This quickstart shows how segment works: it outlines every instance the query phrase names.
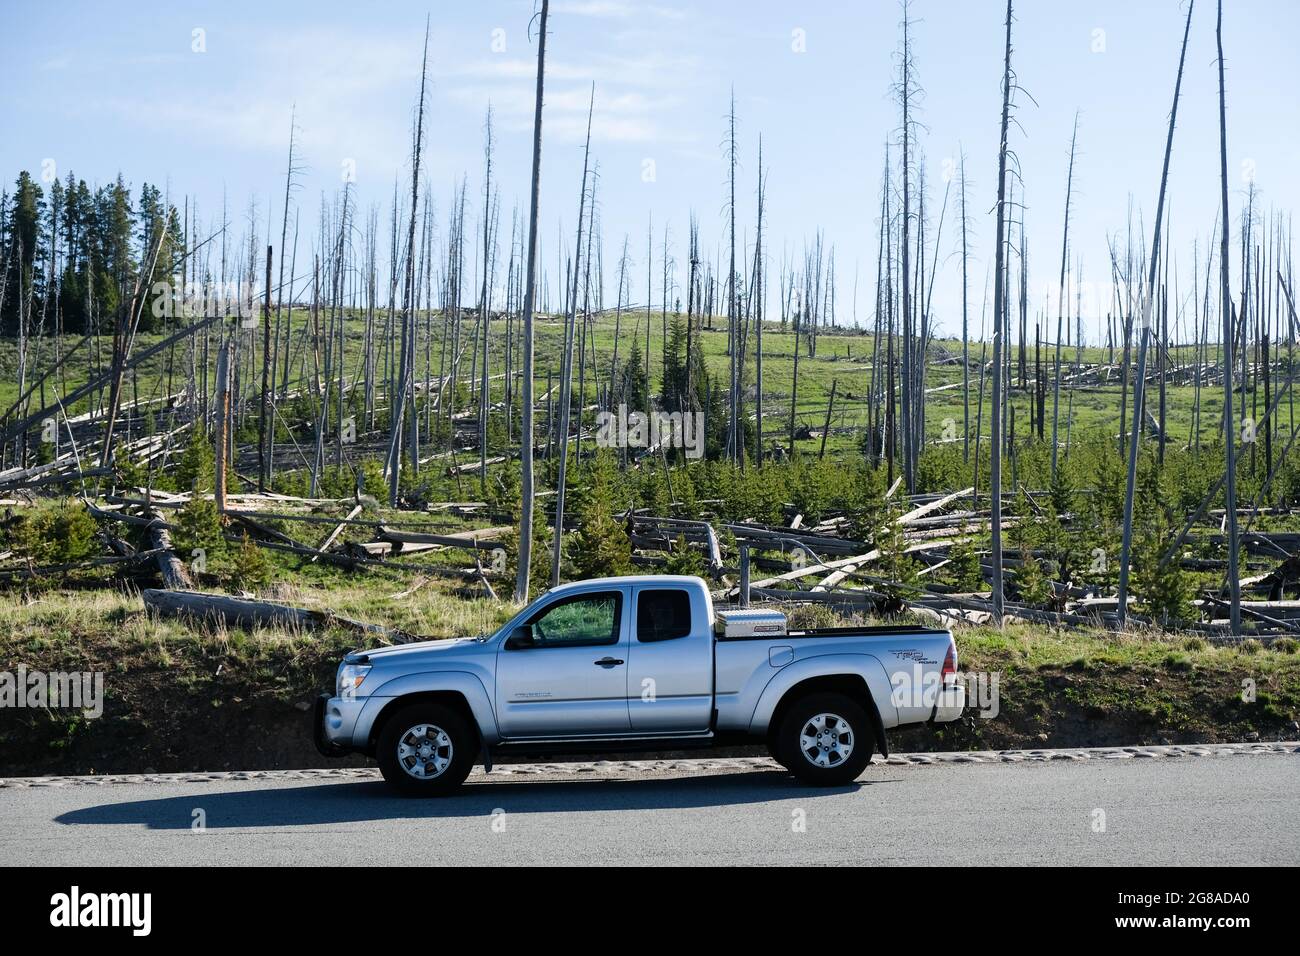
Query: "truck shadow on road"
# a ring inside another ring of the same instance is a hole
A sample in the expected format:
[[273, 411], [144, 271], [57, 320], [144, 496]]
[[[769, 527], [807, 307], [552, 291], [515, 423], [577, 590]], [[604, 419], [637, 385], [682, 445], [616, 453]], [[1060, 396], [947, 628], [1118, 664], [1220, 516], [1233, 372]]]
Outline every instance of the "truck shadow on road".
[[193, 829], [198, 809], [208, 830], [262, 827], [292, 827], [402, 819], [450, 819], [488, 816], [499, 809], [512, 813], [531, 813], [683, 809], [811, 799], [851, 793], [865, 787], [896, 780], [860, 781], [844, 787], [812, 788], [796, 784], [780, 771], [754, 771], [660, 780], [606, 780], [546, 782], [479, 782], [467, 784], [453, 796], [422, 800], [396, 796], [380, 781], [217, 791], [196, 789], [186, 795], [146, 800], [106, 803], [63, 813], [54, 820], [64, 825], [140, 826], [160, 830]]

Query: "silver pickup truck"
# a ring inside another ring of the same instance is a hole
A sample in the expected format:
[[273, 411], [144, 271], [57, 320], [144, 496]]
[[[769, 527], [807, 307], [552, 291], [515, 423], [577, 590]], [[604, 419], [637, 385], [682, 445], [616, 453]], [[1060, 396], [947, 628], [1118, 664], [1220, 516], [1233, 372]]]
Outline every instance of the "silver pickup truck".
[[314, 712], [315, 744], [327, 757], [359, 752], [377, 759], [386, 782], [406, 794], [441, 795], [456, 789], [480, 759], [489, 770], [494, 755], [682, 749], [764, 741], [775, 759], [806, 784], [839, 785], [853, 781], [868, 764], [874, 748], [887, 757], [886, 730], [904, 725], [956, 720], [965, 708], [965, 687], [958, 681], [956, 646], [949, 631], [910, 626], [789, 630], [781, 612], [758, 609], [715, 611], [706, 582], [696, 577], [644, 575], [582, 581], [557, 587], [535, 600], [495, 633], [483, 637], [415, 643], [348, 654], [338, 669], [334, 695], [321, 694]]

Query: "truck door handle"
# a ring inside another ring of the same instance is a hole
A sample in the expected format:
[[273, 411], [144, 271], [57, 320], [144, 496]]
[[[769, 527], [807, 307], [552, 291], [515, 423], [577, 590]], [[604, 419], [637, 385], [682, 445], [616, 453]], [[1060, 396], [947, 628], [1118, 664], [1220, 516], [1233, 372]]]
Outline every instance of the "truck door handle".
[[595, 665], [608, 668], [624, 664], [624, 660], [609, 657], [605, 657], [594, 662]]

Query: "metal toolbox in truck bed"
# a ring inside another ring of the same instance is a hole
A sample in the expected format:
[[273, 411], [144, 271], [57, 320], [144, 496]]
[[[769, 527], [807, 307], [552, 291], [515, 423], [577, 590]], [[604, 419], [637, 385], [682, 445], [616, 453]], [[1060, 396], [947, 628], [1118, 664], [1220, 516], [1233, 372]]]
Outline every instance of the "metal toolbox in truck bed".
[[785, 635], [788, 627], [786, 616], [778, 610], [745, 608], [739, 609], [717, 611], [715, 617], [715, 634], [721, 638], [766, 637], [777, 637]]

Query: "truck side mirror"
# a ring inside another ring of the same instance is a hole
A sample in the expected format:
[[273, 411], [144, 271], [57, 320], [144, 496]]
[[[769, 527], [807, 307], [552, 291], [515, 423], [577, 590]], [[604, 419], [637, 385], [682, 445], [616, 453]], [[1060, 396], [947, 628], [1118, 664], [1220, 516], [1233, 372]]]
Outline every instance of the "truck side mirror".
[[531, 626], [526, 624], [518, 627], [507, 639], [505, 643], [505, 649], [512, 650], [527, 649], [536, 645]]

